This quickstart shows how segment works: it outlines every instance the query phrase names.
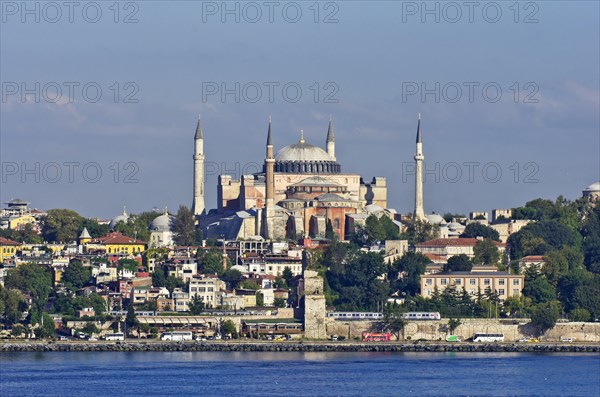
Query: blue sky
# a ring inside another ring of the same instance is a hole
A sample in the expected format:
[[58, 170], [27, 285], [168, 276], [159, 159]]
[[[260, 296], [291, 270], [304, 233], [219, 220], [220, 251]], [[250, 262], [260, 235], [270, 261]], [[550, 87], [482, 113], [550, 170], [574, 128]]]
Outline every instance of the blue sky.
[[[586, 186], [600, 179], [599, 7], [597, 2], [519, 2], [517, 16], [514, 2], [476, 2], [471, 21], [463, 2], [427, 2], [433, 13], [422, 15], [423, 2], [318, 2], [274, 2], [273, 23], [264, 2], [227, 2], [232, 14], [223, 13], [224, 2], [120, 2], [118, 17], [112, 2], [78, 3], [69, 22], [69, 10], [61, 5], [59, 18], [52, 3], [29, 2], [32, 12], [27, 15], [20, 2], [1, 2], [0, 73], [2, 96], [0, 115], [1, 202], [18, 197], [39, 208], [72, 208], [86, 216], [113, 217], [125, 206], [134, 213], [156, 207], [191, 205], [193, 136], [198, 113], [202, 114], [209, 174], [206, 179], [206, 204], [216, 207], [216, 173], [251, 171], [263, 160], [268, 116], [272, 116], [276, 150], [297, 140], [302, 128], [308, 142], [324, 147], [328, 116], [333, 114], [337, 157], [344, 171], [388, 178], [388, 206], [404, 213], [412, 210], [414, 181], [409, 172], [412, 163], [417, 114], [421, 112], [426, 169], [430, 170], [424, 185], [426, 212], [464, 212], [518, 206], [533, 198], [577, 197]], [[209, 87], [234, 89], [239, 82], [239, 101], [232, 95], [208, 94]], [[268, 101], [268, 83], [275, 83], [273, 102]], [[303, 90], [296, 103], [294, 86]], [[256, 101], [256, 86], [261, 87], [262, 96]], [[253, 24], [257, 7], [263, 13]], [[303, 14], [292, 24], [298, 8]], [[468, 85], [475, 87], [471, 102]], [[422, 88], [434, 92], [421, 97]], [[126, 16], [138, 22], [124, 23]], [[282, 87], [288, 84], [287, 99]]]

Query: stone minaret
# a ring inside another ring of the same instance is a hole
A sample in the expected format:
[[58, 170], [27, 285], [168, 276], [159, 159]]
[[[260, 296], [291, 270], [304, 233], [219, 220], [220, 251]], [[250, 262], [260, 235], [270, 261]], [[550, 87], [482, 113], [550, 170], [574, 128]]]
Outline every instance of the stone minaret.
[[194, 161], [194, 184], [193, 188], [194, 192], [193, 205], [193, 213], [197, 216], [201, 215], [205, 212], [204, 189], [204, 159], [205, 159], [203, 147], [203, 137], [200, 116], [199, 116], [194, 139], [195, 145], [194, 153], [193, 157]]
[[265, 239], [273, 239], [274, 215], [274, 169], [274, 165], [275, 161], [273, 153], [273, 148], [271, 126], [271, 117], [269, 119], [268, 135], [266, 145], [265, 172], [265, 188], [266, 194], [265, 207], [263, 213], [263, 232], [262, 234]]
[[332, 161], [336, 161], [335, 153], [335, 149], [334, 134], [332, 124], [332, 119], [330, 115], [329, 125], [326, 142], [326, 150]]
[[422, 147], [422, 140], [420, 128], [420, 113], [419, 116], [417, 129], [416, 146], [416, 152], [414, 157], [415, 161], [415, 204], [413, 218], [415, 220], [425, 221], [426, 220], [423, 208], [423, 196], [422, 173], [422, 164], [424, 157]]

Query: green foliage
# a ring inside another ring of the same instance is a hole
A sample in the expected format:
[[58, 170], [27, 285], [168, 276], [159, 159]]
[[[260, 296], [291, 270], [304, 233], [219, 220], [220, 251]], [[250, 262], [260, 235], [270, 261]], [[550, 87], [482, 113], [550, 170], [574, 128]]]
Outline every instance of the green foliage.
[[198, 315], [202, 313], [205, 309], [205, 304], [202, 298], [197, 295], [194, 295], [191, 301], [188, 306], [190, 314], [193, 315]]
[[152, 280], [152, 286], [157, 287], [164, 287], [165, 285], [166, 280], [165, 271], [161, 268], [155, 268], [155, 271], [151, 274]]
[[37, 336], [41, 337], [42, 338], [49, 338], [54, 336], [55, 328], [53, 319], [51, 318], [49, 314], [44, 312], [42, 315], [43, 320], [42, 323], [36, 332]]
[[235, 269], [228, 269], [221, 278], [224, 281], [229, 285], [231, 289], [236, 289], [242, 281], [244, 278], [243, 274], [239, 271]]
[[591, 315], [589, 311], [587, 309], [583, 308], [576, 308], [569, 313], [569, 317], [571, 321], [578, 322], [586, 322], [590, 320], [591, 319]]
[[242, 289], [258, 291], [260, 288], [260, 286], [254, 281], [246, 279], [245, 279], [240, 282], [239, 287]]
[[133, 305], [129, 305], [125, 321], [128, 328], [133, 328], [138, 326], [139, 322], [136, 316], [135, 311]]
[[195, 224], [195, 218], [191, 209], [182, 204], [179, 208], [174, 221], [174, 240], [177, 245], [185, 246], [198, 245], [199, 239], [201, 243], [202, 237], [197, 236]]
[[276, 297], [274, 300], [274, 306], [278, 308], [285, 308], [286, 306], [286, 300], [283, 298]]
[[282, 276], [285, 281], [286, 285], [288, 285], [288, 287], [291, 283], [293, 278], [294, 278], [292, 270], [287, 266], [285, 266], [282, 272]]
[[[202, 252], [200, 257], [198, 258], [202, 274], [219, 274], [219, 275], [224, 273], [223, 266], [223, 262], [222, 251], [208, 251]], [[227, 268], [231, 267], [231, 260], [227, 257]]]
[[96, 219], [84, 219], [81, 223], [78, 228], [78, 237], [85, 227], [88, 231], [91, 237], [94, 238], [100, 237], [106, 235], [109, 231], [108, 225], [104, 224], [100, 225]]
[[138, 267], [140, 266], [139, 262], [136, 261], [132, 259], [122, 258], [123, 259], [119, 259], [118, 266], [118, 271], [120, 272], [124, 270], [124, 269], [128, 270], [132, 272], [135, 272]]
[[325, 236], [326, 239], [333, 240], [335, 237], [334, 231], [332, 223], [330, 219], [327, 219], [326, 225]]
[[3, 321], [6, 325], [10, 326], [20, 321], [22, 314], [27, 308], [27, 304], [23, 295], [18, 289], [3, 288], [0, 284], [0, 313], [3, 317]]
[[405, 238], [408, 240], [409, 244], [414, 244], [431, 240], [439, 237], [439, 226], [425, 221], [421, 221], [417, 220], [408, 224]]
[[484, 239], [476, 242], [474, 249], [474, 254], [473, 263], [477, 264], [488, 265], [498, 265], [500, 258], [500, 254], [498, 249], [492, 240], [488, 239]]
[[164, 287], [169, 291], [169, 294], [172, 294], [175, 288], [181, 288], [185, 286], [185, 282], [182, 280], [172, 275], [170, 275], [165, 279], [164, 283]]
[[524, 227], [518, 232], [510, 235], [507, 241], [507, 245], [510, 250], [512, 259], [518, 259], [526, 255], [542, 255], [554, 248], [555, 249], [560, 249], [568, 246], [577, 248], [581, 247], [582, 236], [579, 233], [560, 223], [556, 220], [548, 220], [529, 224]]
[[264, 305], [264, 294], [261, 292], [256, 292], [256, 305], [260, 307], [263, 307]]
[[24, 326], [20, 324], [14, 324], [12, 327], [11, 331], [11, 335], [14, 337], [22, 337], [22, 336], [26, 331]]
[[238, 334], [237, 329], [233, 321], [231, 320], [225, 320], [222, 324], [221, 328], [221, 332], [223, 336], [227, 336], [229, 334], [234, 338], [238, 338]]
[[465, 254], [460, 254], [450, 257], [447, 262], [447, 263], [444, 267], [444, 271], [471, 271], [473, 265], [469, 257]]
[[396, 336], [396, 339], [399, 340], [404, 339], [404, 333], [407, 322], [403, 317], [402, 319], [402, 314], [404, 311], [399, 305], [393, 304], [394, 305], [387, 304], [383, 311], [384, 316], [383, 319], [383, 329], [387, 331]]
[[19, 230], [9, 229], [0, 229], [0, 237], [6, 238], [18, 242], [24, 242], [28, 244], [38, 244], [43, 242], [41, 237], [34, 231], [31, 224], [26, 224], [23, 228]]
[[409, 295], [417, 295], [420, 291], [420, 277], [425, 273], [426, 265], [432, 261], [421, 253], [408, 252], [391, 264], [388, 274], [388, 278], [391, 284], [390, 286], [393, 291], [404, 292]]
[[327, 283], [337, 296], [334, 303], [339, 310], [348, 310], [352, 311], [361, 310], [374, 310], [380, 305], [387, 300], [387, 296], [389, 292], [389, 282], [380, 280], [379, 277], [387, 272], [387, 268], [384, 262], [382, 254], [370, 252], [368, 253], [359, 252], [355, 258], [349, 262], [341, 269], [337, 269], [338, 273], [331, 270], [326, 272]]
[[85, 326], [81, 329], [81, 331], [89, 335], [98, 334], [101, 332], [94, 322], [87, 322]]
[[45, 241], [52, 242], [70, 242], [76, 240], [80, 231], [79, 227], [83, 223], [84, 219], [77, 212], [66, 209], [52, 209], [47, 211], [47, 215], [43, 218], [41, 232]]
[[534, 304], [543, 303], [555, 300], [556, 298], [556, 292], [554, 287], [550, 284], [545, 276], [539, 275], [534, 278], [528, 278], [526, 274], [526, 276], [523, 291], [524, 296], [531, 298]]
[[71, 260], [68, 267], [67, 267], [62, 276], [62, 282], [64, 283], [65, 287], [73, 291], [75, 291], [81, 288], [90, 280], [91, 276], [91, 268], [83, 266], [80, 260]]
[[374, 215], [370, 215], [365, 221], [365, 226], [357, 226], [356, 230], [352, 237], [352, 242], [357, 245], [361, 246], [366, 244], [371, 245], [378, 241], [382, 242], [386, 240], [396, 240], [400, 238], [397, 227], [390, 218], [384, 215], [380, 217]]
[[596, 318], [600, 316], [600, 275], [591, 273], [586, 271], [577, 271], [564, 276], [559, 279], [557, 288], [559, 297], [565, 308], [569, 312], [579, 308], [587, 310], [591, 315], [591, 317]]
[[461, 320], [458, 318], [450, 318], [447, 325], [449, 333], [452, 334], [453, 334], [456, 329], [462, 324]]
[[463, 233], [460, 237], [465, 238], [473, 238], [482, 237], [486, 239], [491, 239], [495, 241], [500, 241], [499, 234], [496, 230], [486, 225], [476, 222], [474, 222], [467, 225]]
[[540, 333], [543, 333], [549, 329], [553, 328], [557, 321], [561, 315], [562, 309], [558, 301], [549, 301], [551, 302], [541, 303], [533, 307], [531, 314], [531, 323], [539, 329]]
[[463, 214], [458, 214], [446, 213], [442, 216], [446, 222], [449, 223], [455, 218], [465, 218], [467, 217]]
[[154, 211], [149, 211], [147, 212], [143, 212], [139, 214], [130, 214], [128, 218], [127, 222], [120, 221], [115, 225], [114, 230], [127, 236], [136, 238], [140, 240], [148, 242], [150, 238], [150, 232], [148, 229], [149, 224], [157, 217], [161, 215], [161, 213]]
[[100, 295], [93, 293], [88, 296], [81, 295], [75, 296], [68, 294], [59, 294], [55, 297], [53, 305], [54, 312], [69, 316], [74, 316], [76, 312], [90, 306], [94, 309], [96, 316], [106, 313], [106, 302]]
[[48, 269], [39, 265], [27, 263], [8, 271], [5, 280], [5, 287], [11, 289], [16, 289], [22, 292], [29, 291], [32, 299], [32, 303], [31, 312], [35, 312], [38, 317], [46, 303], [49, 295], [52, 289], [52, 278]]

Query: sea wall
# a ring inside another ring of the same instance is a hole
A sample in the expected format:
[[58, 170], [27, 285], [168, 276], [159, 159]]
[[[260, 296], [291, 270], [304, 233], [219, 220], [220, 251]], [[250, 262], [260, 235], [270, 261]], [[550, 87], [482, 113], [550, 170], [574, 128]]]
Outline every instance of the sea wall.
[[539, 352], [600, 353], [600, 344], [514, 344], [510, 343], [496, 344], [486, 344], [464, 343], [457, 344], [443, 343], [409, 343], [379, 342], [368, 343], [356, 342], [241, 342], [235, 341], [217, 342], [128, 342], [4, 342], [0, 344], [0, 352], [117, 352], [121, 351], [134, 352], [152, 351], [157, 352], [175, 352], [179, 351], [194, 352], [293, 352]]
[[[503, 333], [506, 342], [515, 342], [522, 338], [538, 337], [537, 330], [529, 324], [528, 320], [463, 319], [461, 325], [452, 333], [460, 336], [465, 340], [472, 337], [476, 333]], [[557, 323], [554, 328], [541, 335], [541, 339], [546, 342], [560, 342], [561, 338], [572, 338], [576, 342], [600, 342], [600, 323], [569, 322], [571, 323]], [[404, 338], [414, 341], [421, 339], [433, 341], [444, 340], [449, 331], [447, 325], [448, 319], [438, 321], [410, 321], [405, 325]], [[379, 332], [381, 328], [381, 323], [369, 321], [339, 321], [328, 318], [326, 326], [328, 336], [334, 335], [343, 336], [347, 339], [360, 338], [362, 332]]]

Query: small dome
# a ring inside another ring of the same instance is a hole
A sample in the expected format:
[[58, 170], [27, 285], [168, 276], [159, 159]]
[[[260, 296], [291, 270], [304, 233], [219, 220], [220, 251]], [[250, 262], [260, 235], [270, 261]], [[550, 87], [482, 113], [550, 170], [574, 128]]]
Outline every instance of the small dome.
[[600, 182], [596, 182], [588, 186], [584, 191], [589, 192], [600, 192]]
[[429, 223], [436, 224], [440, 224], [444, 222], [445, 224], [445, 222], [442, 216], [438, 214], [427, 214], [426, 217]]
[[125, 211], [123, 213], [113, 218], [109, 224], [109, 228], [110, 230], [114, 230], [118, 222], [122, 221], [126, 223], [128, 222], [128, 219], [129, 217]]
[[153, 231], [172, 231], [175, 220], [174, 216], [168, 214], [164, 214], [155, 218], [149, 225], [148, 230]]
[[465, 229], [465, 226], [459, 223], [455, 222], [452, 222], [448, 224], [448, 228], [451, 229], [456, 230], [461, 229]]
[[317, 162], [320, 161], [327, 162], [332, 161], [332, 158], [328, 155], [326, 151], [319, 147], [302, 142], [283, 147], [277, 154], [275, 160], [278, 161], [313, 161]]

